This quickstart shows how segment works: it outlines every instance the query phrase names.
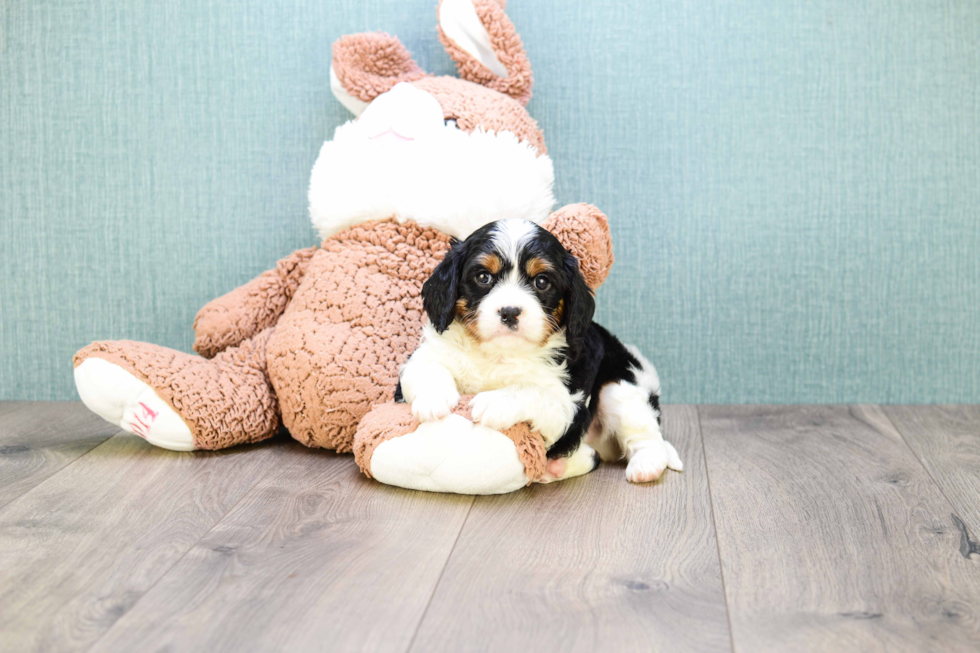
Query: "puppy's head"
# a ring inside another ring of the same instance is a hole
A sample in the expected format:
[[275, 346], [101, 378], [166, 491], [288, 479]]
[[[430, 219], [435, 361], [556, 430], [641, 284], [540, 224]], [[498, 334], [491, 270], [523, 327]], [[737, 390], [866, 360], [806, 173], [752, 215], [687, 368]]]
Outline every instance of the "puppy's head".
[[541, 346], [556, 332], [563, 329], [571, 356], [577, 357], [594, 312], [594, 299], [579, 270], [578, 262], [551, 233], [533, 223], [520, 220], [502, 220], [482, 227], [462, 242], [456, 242], [422, 288], [423, 306], [436, 332], [442, 333], [455, 321], [459, 322], [470, 337], [482, 343], [522, 341]]

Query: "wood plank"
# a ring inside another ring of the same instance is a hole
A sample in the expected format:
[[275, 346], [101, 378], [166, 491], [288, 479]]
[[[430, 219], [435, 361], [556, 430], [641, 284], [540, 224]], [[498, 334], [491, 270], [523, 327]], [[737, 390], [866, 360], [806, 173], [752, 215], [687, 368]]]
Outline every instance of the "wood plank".
[[97, 643], [92, 651], [183, 650], [222, 651], [270, 650], [405, 651], [472, 504], [472, 497], [414, 492], [381, 485], [359, 474], [352, 458], [307, 450], [296, 452], [277, 463], [277, 469], [181, 560], [179, 564]]
[[0, 402], [0, 508], [28, 491], [120, 431], [94, 414], [79, 402]]
[[879, 407], [728, 407], [702, 407], [701, 422], [734, 644], [737, 651], [977, 651], [980, 642], [980, 560], [962, 556], [952, 508]]
[[32, 402], [16, 401], [4, 400], [0, 402], [0, 419], [5, 415], [15, 411], [25, 404], [32, 403]]
[[477, 650], [482, 651], [730, 651], [730, 640], [695, 408], [669, 405], [665, 410], [665, 431], [688, 467], [683, 474], [670, 472], [657, 484], [638, 486], [626, 482], [623, 464], [605, 464], [588, 476], [546, 486], [538, 485], [510, 495], [477, 498], [411, 649], [419, 652]]
[[961, 549], [968, 553], [972, 549], [980, 557], [980, 545], [976, 542], [980, 533], [980, 406], [882, 406], [884, 411], [954, 506], [960, 519]]
[[152, 586], [275, 465], [281, 451], [289, 446], [271, 443], [219, 452], [176, 453], [155, 448], [137, 437], [122, 433], [112, 438], [0, 510], [0, 651], [84, 650], [92, 644]]

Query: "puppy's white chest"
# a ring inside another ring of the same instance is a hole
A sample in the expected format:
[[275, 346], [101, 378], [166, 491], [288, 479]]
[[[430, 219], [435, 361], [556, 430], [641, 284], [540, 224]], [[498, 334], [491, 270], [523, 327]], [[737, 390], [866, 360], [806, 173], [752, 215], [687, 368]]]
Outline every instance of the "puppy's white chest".
[[510, 386], [537, 387], [566, 392], [567, 369], [556, 354], [565, 346], [564, 334], [556, 334], [542, 346], [532, 345], [520, 342], [506, 343], [478, 344], [468, 337], [458, 322], [454, 322], [444, 334], [439, 334], [427, 324], [424, 330], [423, 342], [409, 362], [430, 362], [445, 368], [454, 379], [458, 391], [463, 394], [473, 394], [500, 389]]
[[496, 358], [490, 358], [477, 355], [462, 358], [463, 365], [454, 374], [461, 394], [473, 394], [513, 386], [564, 387], [564, 369], [539, 356], [522, 356], [518, 355]]

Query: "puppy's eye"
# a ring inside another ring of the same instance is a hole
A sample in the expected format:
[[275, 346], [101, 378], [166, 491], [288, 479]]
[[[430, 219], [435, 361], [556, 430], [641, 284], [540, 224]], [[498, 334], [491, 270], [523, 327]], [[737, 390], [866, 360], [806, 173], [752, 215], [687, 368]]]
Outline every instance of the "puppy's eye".
[[489, 272], [483, 271], [478, 274], [475, 278], [476, 282], [480, 285], [485, 286], [490, 284], [492, 280], [492, 276]]
[[551, 287], [551, 283], [549, 279], [543, 275], [539, 275], [533, 279], [533, 284], [535, 289], [541, 291], [547, 290]]

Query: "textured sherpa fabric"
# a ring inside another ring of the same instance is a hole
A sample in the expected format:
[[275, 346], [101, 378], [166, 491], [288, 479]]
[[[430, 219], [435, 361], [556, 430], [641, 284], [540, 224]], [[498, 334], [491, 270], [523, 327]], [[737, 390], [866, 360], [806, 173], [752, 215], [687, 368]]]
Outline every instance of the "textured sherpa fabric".
[[386, 221], [355, 226], [326, 240], [312, 258], [301, 283], [279, 321], [269, 347], [269, 373], [280, 400], [283, 421], [293, 437], [308, 446], [324, 447], [343, 452], [351, 450], [356, 425], [371, 406], [392, 399], [399, 368], [417, 346], [422, 324], [421, 287], [449, 246], [449, 236], [413, 223]]
[[496, 55], [509, 71], [507, 78], [500, 78], [449, 39], [440, 28], [440, 36], [447, 51], [457, 62], [462, 79], [446, 76], [430, 76], [420, 69], [397, 38], [380, 32], [356, 34], [342, 37], [334, 45], [331, 69], [339, 82], [343, 92], [361, 102], [370, 102], [399, 83], [406, 82], [432, 95], [442, 105], [445, 120], [453, 120], [459, 129], [469, 132], [479, 129], [489, 132], [508, 131], [529, 144], [542, 156], [547, 152], [542, 131], [524, 107], [531, 94], [533, 81], [530, 66], [519, 37], [500, 6], [492, 0], [479, 0], [474, 4], [478, 15], [486, 28]]
[[581, 203], [565, 206], [551, 214], [542, 226], [552, 232], [569, 252], [578, 258], [580, 270], [588, 286], [594, 290], [598, 289], [607, 277], [614, 262], [614, 256], [611, 235], [607, 218], [599, 209], [592, 205]]
[[266, 348], [274, 330], [270, 327], [235, 347], [228, 348], [210, 360], [152, 344], [130, 341], [96, 342], [75, 353], [74, 366], [91, 357], [101, 358], [120, 367], [152, 387], [158, 396], [179, 414], [191, 431], [196, 449], [214, 450], [263, 440], [275, 434], [279, 424], [279, 411], [266, 370]]
[[211, 358], [227, 347], [234, 346], [275, 324], [288, 304], [300, 282], [310, 259], [319, 247], [312, 247], [297, 251], [279, 261], [274, 269], [267, 271], [244, 285], [208, 303], [198, 312], [193, 326], [196, 336], [193, 349], [206, 358]]
[[[371, 477], [371, 462], [374, 451], [382, 442], [414, 432], [420, 424], [414, 417], [408, 404], [389, 402], [375, 407], [360, 422], [354, 440], [354, 450], [355, 460], [362, 472]], [[542, 478], [547, 464], [546, 449], [543, 439], [538, 432], [532, 431], [526, 423], [521, 423], [501, 432], [514, 443], [518, 456], [524, 467], [529, 484]], [[470, 405], [473, 395], [463, 395], [453, 413], [472, 421], [472, 413]]]
[[[252, 282], [206, 306], [197, 322], [199, 342], [226, 344], [211, 360], [150, 344], [130, 341], [97, 342], [76, 353], [75, 366], [93, 355], [116, 364], [146, 383], [187, 422], [197, 449], [218, 449], [267, 438], [276, 432], [280, 417], [294, 438], [309, 446], [351, 451], [357, 424], [372, 407], [392, 400], [399, 369], [417, 345], [423, 322], [420, 288], [449, 247], [449, 236], [414, 223], [389, 220], [358, 225], [325, 240], [320, 247], [298, 251]], [[584, 204], [561, 208], [547, 221], [560, 241], [581, 259], [582, 270], [590, 271], [590, 283], [601, 284], [612, 258], [605, 217], [593, 207]], [[529, 470], [538, 445], [529, 432], [514, 439]], [[237, 343], [248, 330], [244, 314], [276, 323]], [[212, 355], [217, 344], [199, 347]]]
[[[508, 71], [507, 77], [500, 77], [447, 36], [441, 24], [438, 28], [439, 38], [450, 57], [456, 62], [459, 74], [464, 79], [477, 83], [514, 98], [523, 105], [531, 98], [533, 83], [531, 67], [521, 40], [510, 20], [504, 12], [504, 4], [495, 0], [472, 0], [477, 16], [487, 32], [495, 55]], [[442, 0], [439, 7], [441, 16], [442, 4]]]
[[363, 473], [373, 478], [370, 471], [371, 460], [375, 450], [380, 444], [393, 438], [402, 436], [412, 432], [418, 427], [419, 422], [411, 413], [410, 407], [406, 404], [392, 401], [375, 406], [365, 415], [357, 426], [354, 439], [353, 450], [355, 461]]
[[457, 127], [464, 131], [472, 131], [478, 128], [493, 132], [508, 131], [535, 148], [539, 156], [547, 154], [543, 133], [536, 122], [519, 102], [507, 96], [466, 80], [443, 76], [439, 77], [427, 77], [411, 83], [412, 85], [433, 95], [442, 107], [445, 120], [455, 120]]
[[408, 51], [396, 37], [381, 32], [344, 35], [333, 44], [331, 68], [345, 90], [352, 96], [364, 102], [369, 102], [379, 95], [389, 90], [398, 83], [414, 81], [427, 75], [415, 62]]
[[[395, 37], [380, 33], [345, 36], [334, 45], [330, 88], [361, 118], [338, 129], [334, 143], [325, 144], [311, 177], [310, 212], [324, 239], [321, 246], [295, 252], [256, 279], [203, 307], [195, 321], [197, 357], [143, 342], [96, 342], [75, 355], [76, 366], [91, 356], [102, 358], [149, 385], [187, 424], [197, 449], [217, 449], [261, 440], [275, 433], [281, 421], [296, 439], [309, 446], [352, 451], [357, 425], [372, 408], [382, 406], [358, 431], [358, 460], [367, 472], [376, 446], [415, 429], [405, 404], [388, 413], [400, 367], [416, 347], [423, 322], [420, 287], [448, 249], [450, 234], [462, 237], [490, 220], [514, 216], [545, 224], [577, 258], [588, 283], [594, 288], [603, 282], [613, 260], [606, 217], [589, 205], [573, 205], [551, 214], [553, 173], [541, 130], [524, 108], [532, 87], [531, 69], [522, 45], [503, 9], [504, 1], [476, 0], [471, 8], [457, 5], [447, 32], [495, 53], [483, 59], [507, 76], [497, 75], [442, 31], [441, 38], [465, 79], [427, 76]], [[529, 481], [541, 478], [546, 464], [543, 440], [523, 423], [503, 433], [515, 443], [516, 460], [503, 441], [503, 451], [514, 464], [512, 481], [520, 482], [519, 460]], [[418, 157], [398, 158], [397, 150], [365, 145], [364, 141], [423, 144], [428, 148], [443, 142], [441, 165]], [[337, 135], [361, 136], [355, 149], [345, 150]], [[465, 404], [459, 418], [470, 418]]]

